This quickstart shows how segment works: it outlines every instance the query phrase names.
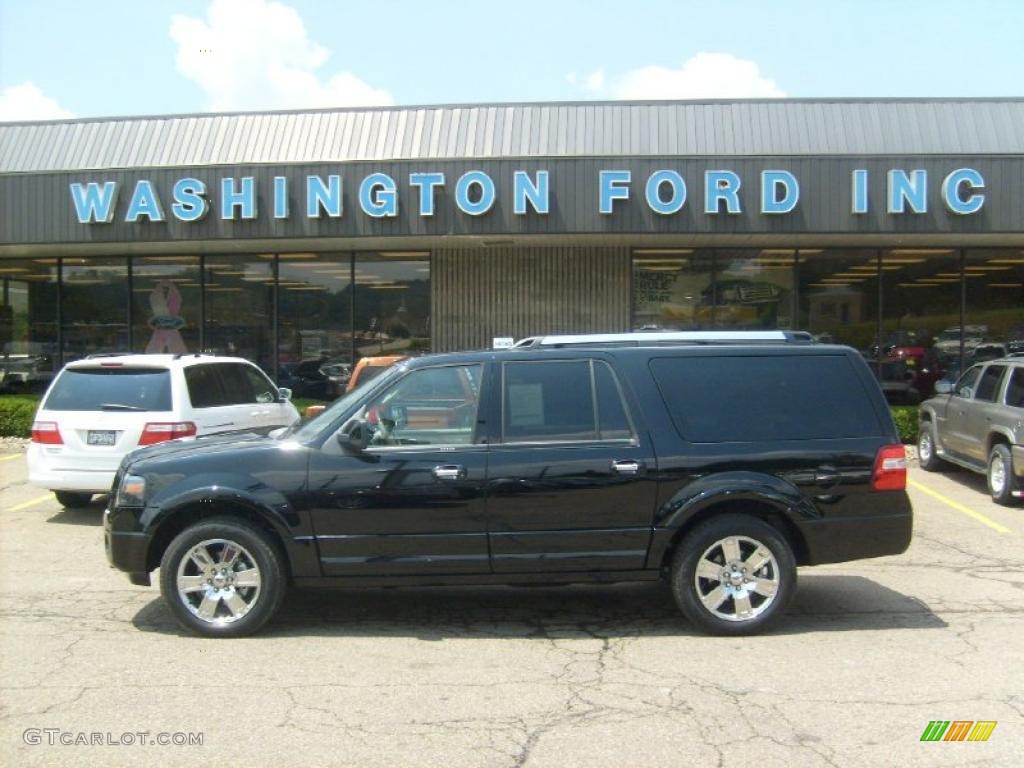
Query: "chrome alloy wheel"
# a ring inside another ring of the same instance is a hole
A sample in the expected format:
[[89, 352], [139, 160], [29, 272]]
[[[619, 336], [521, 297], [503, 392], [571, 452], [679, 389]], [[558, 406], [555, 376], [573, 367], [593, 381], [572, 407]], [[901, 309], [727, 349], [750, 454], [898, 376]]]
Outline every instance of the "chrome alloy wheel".
[[989, 485], [992, 495], [997, 496], [1002, 495], [1005, 489], [1007, 480], [1006, 473], [1006, 468], [1002, 458], [998, 453], [994, 453], [990, 461], [988, 477]]
[[918, 452], [919, 462], [926, 463], [931, 460], [933, 454], [934, 448], [932, 436], [929, 429], [924, 428], [921, 433], [918, 446]]
[[730, 536], [716, 542], [706, 549], [696, 566], [694, 584], [698, 598], [707, 610], [716, 617], [727, 621], [740, 622], [754, 619], [768, 609], [775, 600], [780, 581], [780, 569], [775, 557], [767, 547], [757, 540], [743, 536]]
[[224, 625], [232, 623], [246, 615], [256, 605], [261, 589], [261, 574], [250, 552], [235, 542], [224, 539], [209, 539], [196, 544], [179, 562], [176, 581], [178, 597], [187, 609], [198, 618], [212, 625]]

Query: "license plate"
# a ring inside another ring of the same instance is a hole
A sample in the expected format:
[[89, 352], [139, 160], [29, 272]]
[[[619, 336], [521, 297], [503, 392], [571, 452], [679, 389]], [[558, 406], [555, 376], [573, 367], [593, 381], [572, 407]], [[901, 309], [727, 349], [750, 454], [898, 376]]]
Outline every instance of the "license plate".
[[87, 444], [95, 446], [111, 446], [115, 445], [116, 439], [116, 432], [111, 430], [89, 430], [87, 436]]

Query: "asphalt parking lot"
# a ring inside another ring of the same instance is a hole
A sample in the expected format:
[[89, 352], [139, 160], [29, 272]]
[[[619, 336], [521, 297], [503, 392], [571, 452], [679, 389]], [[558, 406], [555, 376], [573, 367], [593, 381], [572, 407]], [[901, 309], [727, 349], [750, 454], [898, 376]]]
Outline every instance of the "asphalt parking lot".
[[[647, 586], [389, 590], [293, 593], [285, 610], [258, 637], [213, 643], [180, 632], [154, 588], [133, 587], [103, 559], [100, 500], [86, 509], [63, 511], [51, 496], [27, 484], [24, 458], [0, 445], [0, 763], [7, 765], [237, 765], [452, 766], [865, 766], [1019, 765], [1024, 748], [1024, 513], [989, 503], [982, 478], [958, 471], [934, 476], [912, 468], [910, 491], [916, 511], [915, 541], [904, 556], [801, 570], [798, 595], [780, 628], [767, 636], [732, 640], [696, 635], [676, 611], [666, 588]], [[987, 742], [920, 742], [931, 720], [997, 721]], [[164, 734], [202, 734], [202, 745], [151, 744]], [[121, 744], [73, 744], [81, 733]]]

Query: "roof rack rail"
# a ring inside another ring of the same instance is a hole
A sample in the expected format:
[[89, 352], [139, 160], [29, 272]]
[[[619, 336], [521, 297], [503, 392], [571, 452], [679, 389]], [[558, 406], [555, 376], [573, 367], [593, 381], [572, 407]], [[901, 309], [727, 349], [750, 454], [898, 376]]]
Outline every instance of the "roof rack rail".
[[175, 353], [172, 359], [174, 360], [178, 360], [184, 357], [192, 357], [215, 356], [211, 353], [199, 352], [189, 353]]
[[127, 356], [138, 354], [131, 352], [103, 352], [101, 353], [92, 353], [83, 358], [87, 360], [92, 359]]
[[548, 347], [562, 348], [572, 346], [635, 346], [697, 344], [762, 343], [815, 343], [813, 336], [807, 331], [670, 331], [666, 332], [646, 332], [536, 336], [523, 338], [514, 344], [513, 349]]

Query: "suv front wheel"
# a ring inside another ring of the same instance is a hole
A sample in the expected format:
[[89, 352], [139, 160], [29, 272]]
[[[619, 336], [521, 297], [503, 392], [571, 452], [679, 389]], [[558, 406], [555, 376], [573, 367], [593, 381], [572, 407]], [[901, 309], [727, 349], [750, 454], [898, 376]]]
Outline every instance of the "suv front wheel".
[[279, 552], [267, 534], [243, 520], [229, 517], [218, 517], [200, 522], [185, 529], [169, 545], [161, 561], [160, 586], [165, 601], [180, 624], [195, 634], [210, 637], [236, 637], [250, 634], [261, 628], [276, 612], [282, 602], [286, 586], [286, 576]]
[[688, 620], [711, 633], [721, 635], [745, 635], [760, 632], [780, 617], [795, 591], [796, 567], [791, 547], [774, 527], [755, 517], [739, 514], [728, 514], [712, 518], [692, 531], [681, 544], [674, 557], [670, 577], [672, 590], [677, 603]]

